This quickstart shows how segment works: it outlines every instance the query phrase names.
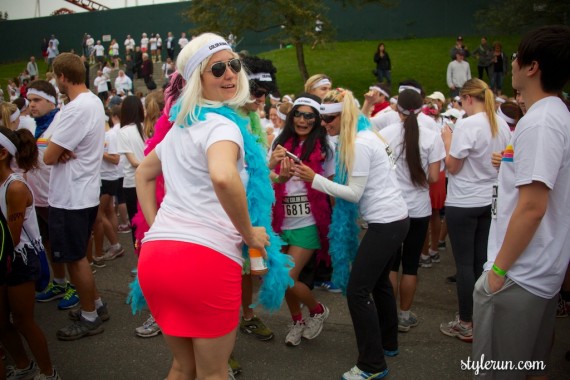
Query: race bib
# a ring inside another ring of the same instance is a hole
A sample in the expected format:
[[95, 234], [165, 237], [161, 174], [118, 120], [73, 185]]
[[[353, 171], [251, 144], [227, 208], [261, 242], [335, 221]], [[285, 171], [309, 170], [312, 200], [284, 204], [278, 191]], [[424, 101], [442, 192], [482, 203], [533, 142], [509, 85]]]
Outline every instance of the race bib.
[[495, 219], [497, 218], [497, 214], [498, 190], [498, 183], [495, 183], [493, 186], [492, 195], [491, 212], [491, 216], [494, 220]]
[[302, 195], [300, 196], [288, 196], [284, 197], [283, 202], [285, 217], [305, 217], [311, 215], [311, 211], [310, 206], [308, 199], [306, 195]]

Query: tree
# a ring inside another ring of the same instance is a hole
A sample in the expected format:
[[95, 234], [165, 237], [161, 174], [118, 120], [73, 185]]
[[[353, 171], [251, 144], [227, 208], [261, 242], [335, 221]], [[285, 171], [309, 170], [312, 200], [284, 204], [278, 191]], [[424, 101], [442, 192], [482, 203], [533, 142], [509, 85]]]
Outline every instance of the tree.
[[557, 0], [537, 0], [533, 1], [523, 0], [498, 0], [488, 7], [477, 12], [475, 15], [479, 29], [486, 33], [503, 34], [516, 34], [524, 32], [535, 26], [551, 24], [567, 24], [570, 11], [570, 2]]
[[[304, 45], [313, 42], [317, 37], [315, 30], [315, 22], [318, 14], [323, 24], [323, 32], [318, 36], [322, 40], [330, 39], [334, 34], [334, 29], [326, 16], [327, 8], [324, 0], [274, 0], [269, 2], [256, 0], [193, 0], [186, 15], [197, 27], [192, 30], [193, 33], [214, 32], [226, 36], [231, 33], [239, 35], [246, 31], [260, 32], [272, 29], [276, 31], [270, 38], [281, 43], [294, 45], [300, 74], [305, 82], [309, 76], [304, 57]], [[377, 2], [387, 5], [389, 0], [343, 0], [342, 4], [357, 3], [361, 4]]]

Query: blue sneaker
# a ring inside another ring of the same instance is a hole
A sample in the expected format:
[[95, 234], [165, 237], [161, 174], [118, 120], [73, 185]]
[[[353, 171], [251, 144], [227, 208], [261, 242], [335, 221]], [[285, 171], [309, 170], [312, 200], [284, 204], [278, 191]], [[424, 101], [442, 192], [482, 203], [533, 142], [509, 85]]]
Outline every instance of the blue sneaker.
[[320, 284], [320, 289], [327, 290], [328, 292], [335, 293], [340, 293], [343, 291], [335, 285], [332, 281], [325, 281]]
[[76, 290], [74, 286], [68, 283], [67, 285], [68, 285], [64, 296], [58, 304], [58, 309], [63, 310], [65, 310], [73, 308], [79, 304], [79, 297]]
[[343, 380], [356, 380], [377, 379], [381, 379], [387, 376], [389, 371], [388, 368], [380, 372], [375, 373], [367, 372], [360, 370], [356, 365], [348, 371], [344, 373], [342, 377]]
[[36, 294], [35, 298], [37, 302], [48, 302], [57, 299], [64, 298], [66, 291], [66, 285], [61, 285], [56, 283], [52, 281], [44, 291]]
[[384, 355], [388, 357], [394, 357], [398, 355], [399, 355], [399, 349], [393, 350], [388, 350], [384, 349]]

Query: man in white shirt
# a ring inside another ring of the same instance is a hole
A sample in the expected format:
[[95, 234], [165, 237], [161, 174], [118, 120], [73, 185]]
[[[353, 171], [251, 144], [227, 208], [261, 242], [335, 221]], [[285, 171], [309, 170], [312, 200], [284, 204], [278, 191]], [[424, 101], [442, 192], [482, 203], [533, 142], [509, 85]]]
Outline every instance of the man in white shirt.
[[60, 43], [58, 39], [52, 33], [50, 40], [53, 44], [53, 48], [54, 48], [57, 56], [59, 53], [59, 45]]
[[37, 64], [35, 61], [35, 57], [31, 55], [30, 60], [27, 64], [27, 69], [28, 73], [30, 76], [30, 81], [35, 81], [33, 80], [37, 79], [39, 73]]
[[54, 262], [66, 263], [72, 282], [78, 291], [81, 309], [71, 312], [69, 317], [75, 321], [70, 325], [57, 331], [57, 339], [69, 341], [104, 332], [102, 321], [109, 318], [106, 305], [102, 301], [96, 288], [92, 271], [86, 256], [89, 240], [97, 213], [99, 202], [101, 158], [104, 150], [104, 109], [102, 103], [84, 84], [85, 69], [80, 57], [70, 53], [62, 53], [54, 60], [53, 67], [60, 92], [68, 96], [70, 102], [61, 110], [61, 114], [44, 154], [44, 163], [51, 166], [48, 200], [49, 206], [49, 229]]
[[105, 104], [109, 94], [108, 95], [108, 91], [107, 78], [106, 77], [101, 70], [97, 70], [97, 76], [94, 81], [94, 86], [97, 90], [97, 93], [103, 104]]
[[130, 36], [132, 35], [127, 35], [126, 39], [124, 43], [125, 49], [126, 49], [126, 53], [127, 55], [132, 54], [132, 53], [134, 50], [136, 44], [134, 39]]
[[447, 78], [447, 84], [450, 89], [450, 96], [453, 97], [458, 96], [461, 89], [467, 80], [471, 79], [471, 73], [469, 63], [464, 60], [465, 54], [464, 50], [456, 50], [456, 59], [448, 64], [447, 71], [446, 80]]
[[187, 45], [189, 41], [188, 40], [186, 37], [186, 33], [182, 31], [180, 39], [179, 38], [178, 43], [181, 51], [186, 45]]
[[88, 54], [89, 60], [89, 64], [94, 64], [94, 46], [95, 42], [93, 38], [89, 35], [87, 35], [86, 43]]
[[105, 61], [105, 49], [100, 40], [97, 40], [96, 44], [94, 47], [94, 52], [96, 60], [98, 63], [100, 68], [104, 67], [103, 66], [103, 62]]
[[485, 271], [476, 284], [474, 294], [474, 318], [473, 361], [521, 363], [540, 363], [542, 367], [531, 370], [505, 371], [481, 370], [484, 379], [504, 378], [547, 378], [546, 366], [553, 343], [555, 313], [558, 293], [570, 261], [570, 226], [568, 220], [570, 210], [570, 112], [558, 95], [570, 79], [570, 28], [566, 26], [545, 26], [527, 33], [521, 40], [516, 57], [512, 63], [512, 85], [524, 98], [528, 111], [519, 122], [502, 158], [497, 186], [493, 195], [493, 218], [489, 236], [487, 262], [484, 267]]

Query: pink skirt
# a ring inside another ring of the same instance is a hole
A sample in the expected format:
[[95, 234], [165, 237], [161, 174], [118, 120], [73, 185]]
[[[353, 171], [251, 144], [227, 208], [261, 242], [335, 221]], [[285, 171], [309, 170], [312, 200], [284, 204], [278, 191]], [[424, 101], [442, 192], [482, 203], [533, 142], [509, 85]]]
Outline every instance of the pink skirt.
[[207, 247], [191, 243], [176, 241], [150, 241], [142, 245], [138, 266], [138, 276], [141, 288], [153, 316], [164, 334], [181, 337], [202, 338], [214, 338], [223, 336], [234, 330], [238, 326], [241, 301], [241, 265], [220, 253]]

